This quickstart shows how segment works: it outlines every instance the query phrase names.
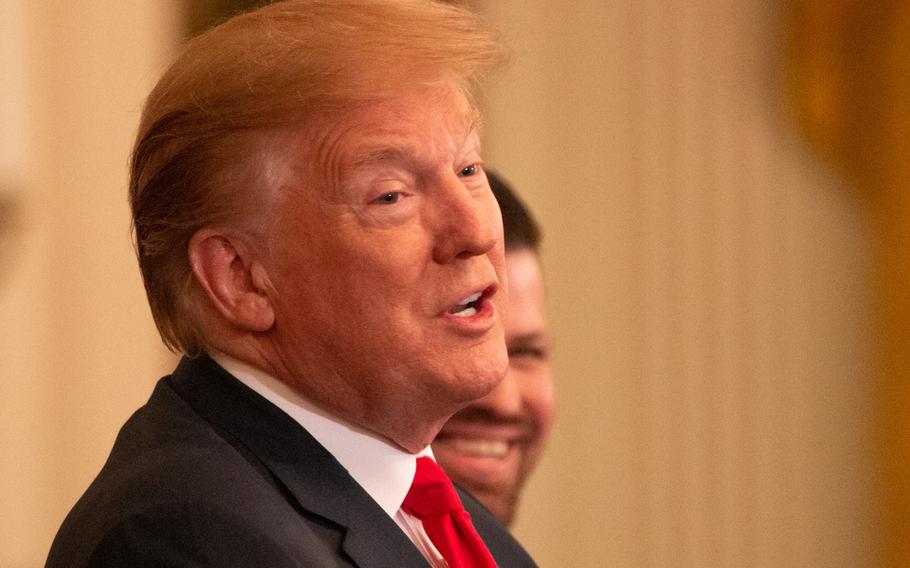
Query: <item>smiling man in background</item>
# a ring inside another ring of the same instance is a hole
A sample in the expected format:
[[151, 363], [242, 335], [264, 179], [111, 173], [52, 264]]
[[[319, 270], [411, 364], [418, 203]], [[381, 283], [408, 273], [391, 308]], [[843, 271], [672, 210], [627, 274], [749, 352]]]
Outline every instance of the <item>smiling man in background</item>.
[[539, 261], [540, 231], [530, 212], [507, 183], [495, 174], [487, 172], [490, 185], [502, 211], [508, 280], [508, 309], [504, 327], [509, 363], [505, 379], [488, 395], [455, 414], [443, 428], [433, 444], [435, 455], [452, 480], [472, 493], [507, 526], [513, 521], [522, 488], [531, 470], [535, 467], [550, 431], [554, 410], [554, 393], [550, 361], [551, 344], [545, 318], [543, 284]]

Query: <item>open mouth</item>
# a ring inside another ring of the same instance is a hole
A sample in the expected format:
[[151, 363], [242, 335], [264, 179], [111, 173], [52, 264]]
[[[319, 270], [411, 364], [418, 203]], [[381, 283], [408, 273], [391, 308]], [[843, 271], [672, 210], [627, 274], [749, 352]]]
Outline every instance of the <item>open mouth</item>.
[[474, 293], [461, 300], [447, 311], [448, 314], [460, 318], [469, 318], [489, 309], [488, 302], [489, 298], [496, 293], [496, 285], [493, 284], [480, 291]]
[[456, 317], [470, 317], [477, 314], [483, 297], [483, 292], [477, 292], [464, 299], [450, 309], [448, 313]]

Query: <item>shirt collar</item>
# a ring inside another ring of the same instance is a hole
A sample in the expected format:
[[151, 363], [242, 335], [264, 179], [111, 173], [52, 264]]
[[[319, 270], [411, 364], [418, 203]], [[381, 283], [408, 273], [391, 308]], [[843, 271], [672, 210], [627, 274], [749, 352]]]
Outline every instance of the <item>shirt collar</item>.
[[394, 518], [408, 492], [416, 471], [416, 457], [433, 456], [430, 445], [416, 454], [407, 453], [376, 436], [319, 408], [285, 384], [261, 370], [248, 365], [221, 352], [214, 351], [209, 354], [216, 362], [237, 379], [279, 408], [296, 421], [336, 458], [352, 477], [380, 506], [389, 516]]

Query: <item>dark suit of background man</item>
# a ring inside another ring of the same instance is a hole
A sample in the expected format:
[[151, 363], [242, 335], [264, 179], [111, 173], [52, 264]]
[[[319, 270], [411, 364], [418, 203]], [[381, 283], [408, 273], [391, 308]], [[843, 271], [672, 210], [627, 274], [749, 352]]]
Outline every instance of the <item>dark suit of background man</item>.
[[[234, 18], [194, 40], [154, 88], [145, 107], [132, 160], [130, 195], [140, 267], [155, 320], [166, 344], [187, 355], [121, 430], [108, 462], [64, 522], [51, 549], [48, 566], [320, 566], [444, 566], [425, 521], [401, 507], [414, 477], [432, 453], [428, 446], [450, 415], [496, 387], [507, 366], [502, 319], [505, 296], [505, 267], [500, 213], [481, 165], [478, 112], [472, 104], [475, 85], [503, 59], [494, 35], [475, 14], [445, 3], [422, 0], [310, 1], [280, 3]], [[477, 502], [464, 493], [460, 496], [487, 548], [500, 566], [534, 566], [527, 554]]]

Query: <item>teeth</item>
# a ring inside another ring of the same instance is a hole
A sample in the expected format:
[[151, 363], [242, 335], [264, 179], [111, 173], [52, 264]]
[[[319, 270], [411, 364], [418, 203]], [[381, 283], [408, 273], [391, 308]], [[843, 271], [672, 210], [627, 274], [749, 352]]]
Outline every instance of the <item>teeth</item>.
[[461, 301], [459, 304], [462, 305], [468, 304], [476, 301], [480, 298], [482, 294], [480, 292], [473, 294], [470, 296]]
[[477, 314], [477, 309], [473, 307], [469, 307], [461, 311], [457, 312], [456, 311], [453, 315], [457, 317], [470, 317]]
[[453, 446], [457, 451], [481, 457], [493, 457], [498, 458], [505, 457], [508, 452], [509, 446], [507, 442], [500, 441], [478, 440], [455, 439], [451, 441]]
[[[469, 305], [480, 299], [483, 293], [479, 292], [469, 296], [461, 301], [448, 312], [457, 317], [470, 317], [477, 314], [477, 309]], [[460, 307], [465, 309], [457, 311]]]

